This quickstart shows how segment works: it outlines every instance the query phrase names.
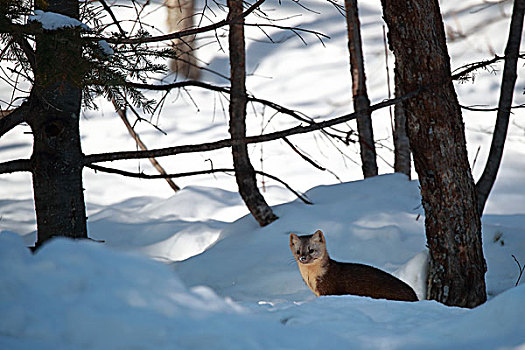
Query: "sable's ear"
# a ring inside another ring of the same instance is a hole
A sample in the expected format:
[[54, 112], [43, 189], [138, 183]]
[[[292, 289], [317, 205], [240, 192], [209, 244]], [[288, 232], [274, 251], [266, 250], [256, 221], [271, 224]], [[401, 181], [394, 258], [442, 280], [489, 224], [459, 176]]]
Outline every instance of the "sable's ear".
[[298, 237], [296, 234], [292, 233], [291, 233], [289, 237], [289, 242], [290, 246], [293, 246], [295, 241], [299, 238]]
[[319, 241], [320, 243], [324, 243], [325, 241], [325, 239], [322, 231], [321, 230], [317, 230], [314, 234], [313, 237], [314, 239]]

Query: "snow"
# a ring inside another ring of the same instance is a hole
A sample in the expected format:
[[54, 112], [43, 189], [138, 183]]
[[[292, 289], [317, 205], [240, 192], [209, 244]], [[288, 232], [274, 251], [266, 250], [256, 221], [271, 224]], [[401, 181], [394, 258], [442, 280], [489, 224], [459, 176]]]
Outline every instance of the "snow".
[[40, 10], [35, 10], [33, 15], [29, 15], [29, 21], [34, 21], [42, 23], [42, 28], [48, 30], [56, 30], [62, 28], [75, 27], [79, 27], [83, 29], [89, 30], [90, 28], [79, 20], [60, 14], [52, 12], [48, 12]]
[[[28, 16], [29, 21], [40, 22], [43, 29], [50, 30], [55, 30], [63, 28], [79, 27], [85, 30], [91, 31], [90, 27], [78, 20], [74, 18], [53, 12], [49, 12], [40, 10], [35, 10], [33, 15]], [[106, 56], [110, 56], [114, 55], [114, 51], [107, 41], [101, 40], [97, 42], [100, 49]]]
[[112, 47], [108, 44], [108, 42], [104, 40], [100, 40], [99, 42], [98, 40], [98, 44], [103, 53], [107, 56], [112, 56], [114, 55], [114, 51]]
[[[278, 176], [309, 197], [314, 205], [304, 205], [278, 183], [258, 177], [264, 195], [281, 219], [261, 229], [249, 214], [237, 192], [234, 177], [223, 174], [176, 179], [182, 190], [174, 195], [163, 180], [149, 181], [84, 171], [90, 237], [103, 242], [54, 239], [33, 255], [26, 247], [35, 241], [35, 221], [30, 174], [0, 175], [0, 349], [436, 349], [525, 349], [525, 282], [515, 286], [519, 271], [512, 255], [525, 265], [525, 193], [523, 184], [524, 128], [521, 110], [514, 110], [503, 162], [483, 219], [483, 240], [488, 269], [486, 278], [489, 301], [473, 310], [450, 307], [424, 299], [428, 256], [424, 233], [424, 218], [417, 181], [392, 173], [388, 163], [392, 160], [389, 111], [377, 111], [373, 118], [376, 137], [386, 147], [379, 148], [381, 176], [362, 181], [356, 145], [337, 145], [346, 155], [342, 156], [322, 135], [299, 135], [290, 139], [299, 148], [338, 176], [313, 168], [279, 141], [249, 148], [254, 167]], [[268, 1], [265, 11], [288, 20], [290, 24], [321, 31], [331, 36], [324, 46], [314, 37], [306, 35], [307, 47], [293, 35], [271, 29], [267, 31], [278, 44], [265, 43], [265, 35], [255, 28], [248, 28], [248, 64], [248, 88], [252, 94], [304, 112], [319, 120], [351, 112], [350, 88], [344, 20], [328, 2], [301, 1], [318, 13], [304, 10], [292, 2]], [[288, 246], [289, 233], [306, 234], [323, 229], [332, 259], [370, 264], [391, 273], [411, 285], [422, 302], [406, 303], [351, 296], [315, 297], [303, 282]], [[170, 95], [158, 123], [168, 134], [163, 136], [145, 123], [137, 123], [137, 130], [149, 149], [228, 138], [227, 119], [222, 108], [228, 103], [217, 94], [191, 88], [192, 101], [184, 93]], [[504, 52], [511, 2], [491, 5], [481, 0], [469, 0], [457, 5], [457, 1], [441, 1], [448, 32], [470, 34], [448, 41], [453, 68]], [[101, 101], [100, 111], [83, 111], [81, 130], [84, 154], [132, 149], [136, 146], [109, 104]], [[369, 92], [373, 103], [387, 99], [380, 2], [364, 2], [360, 5]], [[494, 113], [464, 111], [469, 155], [475, 178], [480, 176], [489, 149]], [[497, 104], [501, 73], [479, 72], [474, 82], [455, 85], [463, 105]], [[231, 167], [231, 154], [226, 150], [158, 159], [170, 173], [209, 168]], [[0, 161], [30, 157], [32, 140], [27, 126], [21, 125], [0, 140]], [[287, 117], [272, 117], [273, 112], [250, 106], [249, 134], [253, 135], [294, 126], [297, 122]], [[223, 74], [228, 73], [227, 58], [216, 45], [203, 45], [198, 57]], [[108, 165], [131, 171], [154, 172], [146, 160], [120, 162]], [[524, 103], [522, 75], [524, 70], [521, 64], [514, 104]], [[163, 13], [153, 10], [144, 20], [161, 24]], [[205, 72], [204, 80], [218, 84], [227, 83], [220, 78]], [[1, 85], [0, 94], [5, 101], [11, 97], [9, 88]], [[117, 8], [117, 18], [125, 18], [127, 8]], [[41, 23], [57, 23], [57, 16], [52, 15]]]

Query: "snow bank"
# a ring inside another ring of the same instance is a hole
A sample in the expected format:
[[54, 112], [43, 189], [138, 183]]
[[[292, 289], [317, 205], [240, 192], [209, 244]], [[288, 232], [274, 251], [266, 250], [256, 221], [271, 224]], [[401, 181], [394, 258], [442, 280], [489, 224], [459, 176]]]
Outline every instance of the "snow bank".
[[[139, 256], [114, 252], [101, 244], [88, 242], [77, 242], [57, 238], [33, 256], [16, 235], [2, 233], [0, 237], [0, 290], [0, 332], [4, 338], [24, 338], [23, 343], [34, 342], [36, 348], [41, 344], [52, 344], [60, 348], [80, 347], [104, 349], [121, 348], [148, 348], [169, 345], [162, 343], [168, 333], [180, 334], [194, 322], [200, 323], [214, 313], [220, 312], [224, 315], [240, 313], [241, 308], [229, 301], [218, 297], [209, 289], [202, 287], [191, 290], [186, 289], [175, 275], [164, 265]], [[171, 340], [179, 340], [175, 335]]]
[[404, 303], [350, 296], [324, 297], [298, 303], [283, 301], [276, 303], [244, 303], [240, 305], [216, 295], [211, 289], [204, 287], [186, 288], [167, 266], [140, 256], [114, 251], [98, 243], [56, 239], [47, 244], [36, 255], [31, 254], [18, 235], [3, 232], [0, 237], [0, 348], [5, 349], [227, 349], [344, 349], [410, 349], [435, 348], [518, 349], [525, 346], [525, 325], [522, 321], [525, 296], [525, 285], [509, 290], [479, 308], [472, 310], [446, 307], [435, 302]]

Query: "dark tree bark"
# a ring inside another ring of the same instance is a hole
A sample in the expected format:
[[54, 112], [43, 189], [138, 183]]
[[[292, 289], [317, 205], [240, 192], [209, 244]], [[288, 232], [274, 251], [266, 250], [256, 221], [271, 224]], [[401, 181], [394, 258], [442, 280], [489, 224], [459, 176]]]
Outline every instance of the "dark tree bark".
[[[80, 80], [82, 76], [81, 42], [78, 27], [45, 32], [36, 36], [36, 60], [35, 81], [29, 100], [30, 111], [27, 115], [27, 121], [33, 131], [34, 143], [31, 164], [33, 178], [34, 196], [37, 219], [37, 246], [54, 236], [63, 236], [75, 238], [87, 238], [86, 217], [82, 181], [83, 156], [80, 143], [79, 121], [82, 93]], [[48, 0], [42, 10], [55, 12], [77, 19], [79, 18], [78, 0]]]
[[517, 77], [517, 63], [522, 35], [525, 10], [525, 0], [515, 0], [511, 21], [508, 41], [505, 51], [505, 59], [501, 89], [496, 122], [488, 158], [484, 171], [476, 186], [476, 190], [479, 216], [481, 216], [490, 192], [494, 184], [500, 165], [503, 153], [508, 127], [515, 84]]
[[486, 301], [485, 277], [486, 267], [482, 247], [480, 218], [478, 214], [474, 184], [467, 157], [465, 137], [461, 111], [451, 79], [450, 65], [438, 0], [382, 0], [384, 16], [389, 29], [389, 42], [396, 59], [396, 73], [399, 77], [399, 87], [401, 95], [434, 83], [432, 88], [425, 89], [416, 97], [406, 100], [403, 104], [406, 114], [410, 144], [421, 187], [422, 201], [425, 212], [425, 227], [430, 256], [430, 263], [427, 294], [429, 298], [451, 306], [474, 307]]
[[[411, 177], [411, 157], [410, 144], [406, 128], [406, 117], [402, 102], [400, 102], [395, 105], [394, 110], [394, 152], [395, 156], [394, 161], [394, 171], [398, 173], [402, 173], [408, 176], [409, 180]], [[396, 74], [395, 81], [395, 93], [396, 97], [400, 97], [398, 79]]]
[[[240, 19], [230, 24], [229, 39], [230, 69], [231, 75], [231, 89], [229, 110], [230, 116], [229, 130], [233, 141], [242, 140], [246, 140], [246, 109], [247, 97], [245, 85], [245, 52], [244, 29], [244, 19]], [[261, 194], [257, 186], [254, 169], [249, 159], [247, 144], [234, 142], [232, 146], [233, 163], [235, 170], [235, 174], [240, 194], [251, 213], [260, 225], [264, 226], [269, 224], [278, 218], [272, 211]], [[228, 0], [229, 13], [228, 18], [239, 18], [243, 11], [243, 0]]]
[[369, 111], [370, 103], [367, 93], [366, 84], [366, 79], [360, 29], [360, 24], [358, 14], [357, 0], [345, 0], [345, 8], [347, 24], [348, 38], [348, 46], [349, 50], [352, 80], [353, 105], [356, 112], [364, 112], [366, 114], [357, 118], [357, 125], [359, 136], [363, 175], [366, 178], [374, 176], [378, 174], [371, 116], [371, 112]]

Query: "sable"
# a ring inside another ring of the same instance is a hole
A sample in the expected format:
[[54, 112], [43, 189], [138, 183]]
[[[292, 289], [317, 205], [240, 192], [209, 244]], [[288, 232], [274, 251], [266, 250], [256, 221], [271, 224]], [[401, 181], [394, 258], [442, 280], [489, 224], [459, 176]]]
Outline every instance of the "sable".
[[308, 286], [317, 296], [326, 295], [344, 295], [348, 294], [383, 299], [402, 301], [418, 301], [416, 294], [409, 285], [388, 273], [374, 267], [362, 264], [339, 262], [331, 259], [326, 248], [326, 241], [322, 232], [318, 230], [312, 235], [299, 236], [290, 233], [290, 248], [298, 265], [302, 278]]

